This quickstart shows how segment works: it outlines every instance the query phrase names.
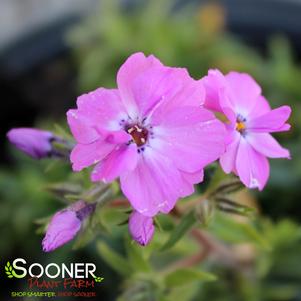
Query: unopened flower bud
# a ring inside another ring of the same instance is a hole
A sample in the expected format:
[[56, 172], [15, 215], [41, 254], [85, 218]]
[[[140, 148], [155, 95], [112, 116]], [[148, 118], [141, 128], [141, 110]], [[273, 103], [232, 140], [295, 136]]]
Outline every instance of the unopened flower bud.
[[205, 199], [198, 204], [196, 208], [196, 216], [199, 221], [203, 226], [207, 227], [209, 224], [212, 218], [214, 211], [214, 206], [212, 201], [210, 200]]
[[143, 246], [147, 245], [151, 240], [154, 234], [154, 230], [155, 230], [152, 217], [145, 216], [136, 211], [133, 211], [129, 219], [129, 231], [133, 239], [138, 243]]
[[17, 147], [17, 148], [33, 158], [38, 159], [49, 157], [54, 155], [53, 148], [51, 142], [58, 138], [51, 133], [52, 132], [31, 128], [15, 128], [10, 130], [7, 134], [9, 141]]
[[66, 208], [57, 212], [52, 218], [49, 224], [47, 229], [46, 234], [42, 242], [43, 249], [46, 253], [52, 251], [65, 244], [74, 238], [79, 231], [84, 220], [86, 218], [93, 212], [95, 208], [95, 204], [88, 204], [83, 201], [77, 201], [77, 202]]

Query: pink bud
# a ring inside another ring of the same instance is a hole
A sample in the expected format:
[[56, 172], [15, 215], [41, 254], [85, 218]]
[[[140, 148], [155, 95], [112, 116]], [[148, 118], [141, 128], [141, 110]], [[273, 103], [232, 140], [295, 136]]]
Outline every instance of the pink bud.
[[83, 220], [93, 212], [95, 208], [95, 204], [88, 204], [83, 201], [79, 201], [64, 209], [57, 212], [52, 218], [49, 224], [47, 229], [46, 234], [42, 242], [43, 249], [46, 253], [54, 250], [68, 242], [74, 238], [79, 231], [81, 227]]
[[129, 219], [129, 231], [133, 239], [138, 243], [143, 246], [147, 245], [151, 240], [154, 234], [154, 230], [155, 230], [152, 217], [145, 216], [136, 211], [133, 211]]
[[15, 128], [10, 130], [7, 134], [9, 141], [22, 151], [33, 158], [38, 159], [51, 156], [52, 154], [52, 147], [51, 142], [57, 138], [50, 132], [32, 128]]

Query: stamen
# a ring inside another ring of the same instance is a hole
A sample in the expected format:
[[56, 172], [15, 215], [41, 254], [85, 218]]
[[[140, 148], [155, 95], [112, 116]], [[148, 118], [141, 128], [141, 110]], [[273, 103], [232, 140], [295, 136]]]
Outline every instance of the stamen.
[[138, 132], [142, 132], [144, 130], [140, 128], [136, 125], [135, 128]]
[[126, 130], [132, 137], [133, 140], [136, 144], [139, 147], [143, 145], [147, 142], [148, 135], [148, 131], [147, 129], [136, 124], [134, 125], [130, 125]]
[[244, 131], [246, 128], [245, 124], [243, 122], [239, 121], [240, 122], [236, 122], [236, 130], [240, 132]]
[[246, 128], [246, 123], [245, 125], [246, 120], [247, 119], [242, 116], [243, 115], [238, 114], [237, 116], [236, 123], [235, 127], [237, 131], [241, 134], [245, 134]]

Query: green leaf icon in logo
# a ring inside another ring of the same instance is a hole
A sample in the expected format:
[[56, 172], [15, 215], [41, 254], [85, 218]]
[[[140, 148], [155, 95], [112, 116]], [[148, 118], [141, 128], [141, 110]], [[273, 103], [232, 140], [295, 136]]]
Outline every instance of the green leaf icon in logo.
[[14, 274], [14, 271], [9, 261], [8, 261], [5, 267], [5, 270], [8, 278], [12, 278], [14, 277], [13, 272]]
[[95, 282], [102, 282], [104, 278], [102, 277], [94, 277]]

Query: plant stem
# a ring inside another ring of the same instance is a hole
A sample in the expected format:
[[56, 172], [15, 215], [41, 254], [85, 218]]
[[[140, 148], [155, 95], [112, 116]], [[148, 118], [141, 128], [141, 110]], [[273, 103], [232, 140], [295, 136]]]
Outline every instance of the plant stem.
[[[167, 270], [172, 270], [176, 269], [180, 267], [186, 267], [195, 265], [205, 260], [209, 256], [216, 256], [217, 259], [225, 265], [235, 267], [237, 267], [237, 261], [231, 249], [230, 249], [225, 245], [214, 238], [213, 236], [206, 232], [196, 228], [193, 228], [190, 233], [193, 238], [194, 238], [201, 248], [199, 252], [187, 258], [179, 260], [171, 265]], [[183, 211], [179, 207], [175, 206], [171, 213], [174, 216], [178, 219], [183, 216]]]

